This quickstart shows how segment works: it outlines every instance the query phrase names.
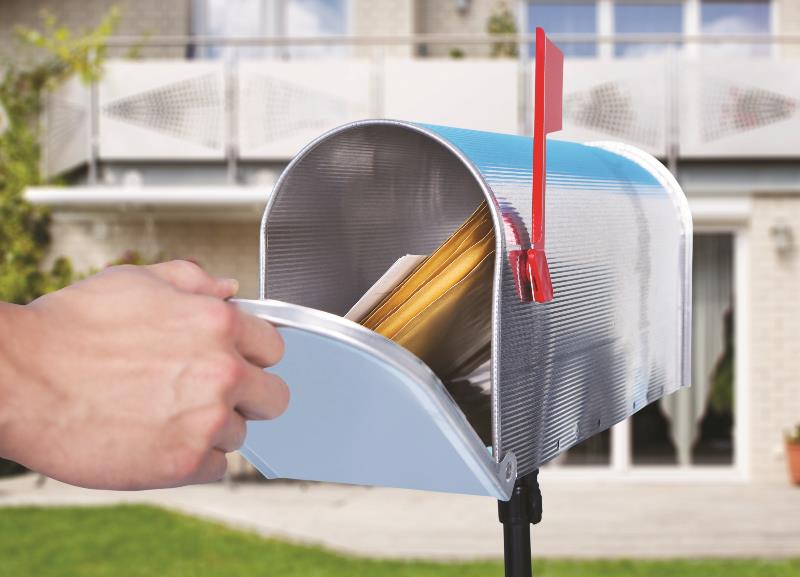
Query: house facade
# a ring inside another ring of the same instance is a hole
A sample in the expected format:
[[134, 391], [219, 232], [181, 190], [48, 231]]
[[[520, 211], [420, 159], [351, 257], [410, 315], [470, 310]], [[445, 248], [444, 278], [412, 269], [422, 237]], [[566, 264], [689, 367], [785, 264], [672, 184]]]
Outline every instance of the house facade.
[[[42, 124], [44, 172], [67, 179], [69, 186], [31, 188], [27, 198], [53, 208], [53, 256], [68, 255], [79, 271], [101, 266], [133, 248], [148, 258], [194, 258], [215, 274], [241, 278], [243, 297], [258, 296], [258, 220], [276, 177], [301, 146], [323, 131], [359, 117], [390, 117], [504, 132], [530, 133], [531, 46], [521, 42], [494, 59], [492, 38], [478, 39], [494, 16], [525, 34], [542, 25], [565, 51], [565, 130], [554, 137], [583, 141], [622, 140], [647, 150], [671, 167], [687, 193], [695, 222], [693, 387], [644, 409], [625, 423], [574, 448], [549, 467], [551, 475], [580, 480], [785, 482], [782, 433], [800, 419], [800, 216], [800, 4], [791, 0], [567, 0], [563, 1], [427, 0], [144, 0], [126, 3], [104, 78], [93, 88], [72, 80], [49, 96]], [[115, 1], [8, 0], [0, 4], [0, 55], [14, 52], [13, 24], [38, 25], [38, 10], [47, 8], [75, 30], [97, 21]], [[332, 44], [268, 40], [322, 37], [351, 39]], [[129, 47], [142, 44], [139, 59], [124, 59]]]

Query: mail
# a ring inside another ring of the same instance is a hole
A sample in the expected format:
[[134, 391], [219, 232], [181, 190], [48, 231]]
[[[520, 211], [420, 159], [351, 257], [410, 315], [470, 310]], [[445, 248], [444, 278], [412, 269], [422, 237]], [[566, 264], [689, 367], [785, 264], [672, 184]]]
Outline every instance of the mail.
[[[469, 375], [486, 373], [491, 347], [491, 305], [495, 251], [494, 225], [487, 205], [484, 201], [475, 211], [442, 245], [426, 258], [411, 259], [412, 255], [403, 256], [376, 284], [376, 289], [384, 295], [368, 313], [359, 318], [353, 318], [354, 309], [348, 314], [349, 318], [403, 346], [424, 361], [440, 378], [455, 397], [462, 397], [482, 412], [488, 410], [486, 378], [474, 382]], [[406, 277], [395, 279], [398, 283], [389, 290], [385, 283], [393, 270], [400, 270], [410, 262], [420, 262]], [[468, 415], [476, 412], [459, 403]]]

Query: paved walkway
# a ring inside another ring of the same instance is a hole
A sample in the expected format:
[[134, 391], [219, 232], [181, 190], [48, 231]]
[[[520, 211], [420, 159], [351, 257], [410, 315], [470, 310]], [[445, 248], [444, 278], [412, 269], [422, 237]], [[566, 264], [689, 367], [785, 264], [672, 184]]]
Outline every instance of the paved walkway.
[[[136, 493], [82, 490], [49, 480], [42, 488], [35, 487], [35, 476], [25, 476], [0, 482], [0, 506], [81, 504], [98, 505], [126, 502], [152, 503], [261, 533], [325, 546], [336, 550], [370, 556], [457, 559], [499, 557], [502, 553], [501, 529], [497, 521], [496, 505], [491, 499], [398, 490], [280, 482], [239, 484], [234, 489], [220, 484]], [[535, 556], [598, 558], [629, 557], [800, 557], [800, 491], [783, 486], [721, 485], [654, 485], [566, 483], [551, 487], [543, 478], [545, 515], [543, 523], [533, 528]]]

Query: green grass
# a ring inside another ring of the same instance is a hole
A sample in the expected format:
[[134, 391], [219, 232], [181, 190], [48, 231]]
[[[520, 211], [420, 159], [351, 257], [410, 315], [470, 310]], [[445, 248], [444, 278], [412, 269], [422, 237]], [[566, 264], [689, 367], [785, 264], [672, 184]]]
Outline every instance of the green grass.
[[[292, 577], [369, 577], [432, 576], [443, 577], [502, 576], [500, 561], [440, 564], [436, 563], [369, 560], [336, 554], [319, 548], [288, 544], [152, 507], [140, 506], [119, 506], [98, 508], [0, 508], [0, 577], [137, 577], [269, 576]], [[800, 576], [800, 561], [571, 561], [541, 560], [535, 563], [535, 574], [539, 577], [795, 577]]]

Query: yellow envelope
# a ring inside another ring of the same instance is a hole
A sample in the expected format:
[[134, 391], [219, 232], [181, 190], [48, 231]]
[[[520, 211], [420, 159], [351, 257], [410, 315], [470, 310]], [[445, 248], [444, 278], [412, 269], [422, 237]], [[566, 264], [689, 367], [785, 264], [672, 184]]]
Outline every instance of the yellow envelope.
[[[405, 347], [424, 361], [444, 382], [468, 372], [469, 368], [481, 363], [489, 358], [489, 344], [491, 340], [491, 308], [494, 250], [465, 275], [441, 293], [436, 292], [432, 286], [430, 291], [424, 290], [417, 294], [424, 307], [416, 313], [419, 303], [411, 303], [409, 312], [416, 312], [400, 329], [390, 334], [384, 333], [379, 326], [377, 331]], [[405, 319], [403, 314], [398, 314], [391, 325], [398, 324]], [[400, 313], [406, 312], [401, 306]]]
[[462, 226], [404, 281], [383, 300], [361, 323], [402, 345], [420, 358], [445, 382], [462, 376], [489, 358], [491, 337], [491, 306], [495, 249], [494, 229], [485, 201]]
[[417, 291], [449, 265], [455, 257], [494, 229], [486, 202], [483, 202], [469, 218], [429, 257], [400, 284], [391, 292], [363, 319], [359, 321], [363, 326], [374, 330], [403, 303], [411, 297]]

